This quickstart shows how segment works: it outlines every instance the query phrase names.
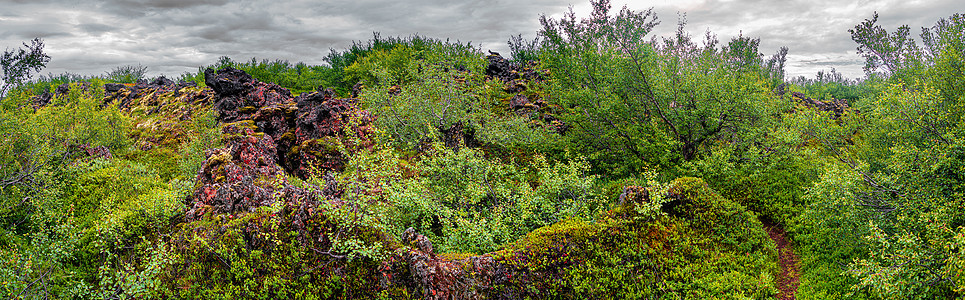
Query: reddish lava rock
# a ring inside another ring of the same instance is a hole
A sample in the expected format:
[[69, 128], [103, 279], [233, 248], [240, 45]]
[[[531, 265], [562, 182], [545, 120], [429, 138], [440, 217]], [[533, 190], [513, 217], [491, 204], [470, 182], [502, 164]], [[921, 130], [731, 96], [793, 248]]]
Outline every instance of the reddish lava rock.
[[408, 228], [402, 235], [402, 242], [406, 247], [397, 250], [395, 254], [383, 261], [379, 269], [381, 273], [380, 285], [383, 289], [393, 285], [407, 286], [416, 292], [415, 298], [432, 299], [481, 299], [490, 298], [511, 299], [518, 298], [511, 295], [493, 295], [495, 286], [500, 286], [508, 283], [507, 279], [511, 277], [508, 269], [489, 255], [476, 256], [460, 259], [447, 259], [436, 255], [428, 238], [418, 233], [412, 228]]
[[313, 212], [321, 201], [335, 200], [340, 196], [333, 176], [324, 177], [326, 186], [319, 189], [305, 189], [292, 186], [288, 182], [284, 171], [276, 163], [276, 146], [271, 136], [255, 133], [252, 129], [227, 124], [223, 130], [229, 137], [225, 148], [210, 149], [206, 151], [207, 159], [198, 173], [196, 187], [186, 219], [190, 221], [201, 219], [205, 213], [228, 214], [251, 212], [261, 206], [267, 206], [282, 200], [288, 209], [296, 210], [296, 221], [310, 218], [309, 212]]
[[283, 177], [283, 171], [276, 166], [274, 157], [275, 145], [270, 136], [264, 134], [260, 140], [248, 128], [242, 129], [230, 125], [225, 127], [225, 131], [244, 131], [244, 136], [230, 141], [226, 148], [210, 149], [206, 151], [207, 160], [197, 174], [197, 186], [190, 209], [187, 214], [187, 220], [199, 219], [205, 212], [232, 213], [242, 211], [250, 211], [260, 206], [272, 204], [277, 199], [273, 198], [273, 187], [268, 184], [259, 184], [255, 180]]
[[[214, 106], [221, 122], [228, 123], [252, 120], [257, 131], [270, 136], [277, 143], [276, 152], [277, 161], [286, 171], [304, 179], [315, 173], [321, 175], [328, 171], [338, 171], [342, 169], [347, 158], [341, 153], [339, 146], [351, 151], [372, 147], [370, 135], [373, 131], [374, 116], [358, 108], [356, 98], [337, 98], [333, 89], [323, 89], [293, 97], [288, 90], [275, 84], [261, 82], [242, 71], [229, 67], [216, 72], [212, 69], [205, 70], [206, 84], [212, 88], [217, 96]], [[347, 139], [348, 135], [356, 138]]]

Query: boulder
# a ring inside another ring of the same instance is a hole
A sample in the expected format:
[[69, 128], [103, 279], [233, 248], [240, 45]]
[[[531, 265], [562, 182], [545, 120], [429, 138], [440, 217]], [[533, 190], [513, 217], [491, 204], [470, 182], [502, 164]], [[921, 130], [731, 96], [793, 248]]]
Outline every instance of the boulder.
[[514, 111], [526, 109], [537, 109], [539, 108], [530, 101], [529, 101], [528, 97], [522, 94], [515, 94], [510, 100], [510, 109], [514, 110]]
[[[214, 106], [221, 122], [229, 123], [247, 121], [253, 121], [255, 131], [271, 136], [276, 145], [277, 162], [289, 173], [304, 179], [312, 175], [323, 175], [329, 171], [338, 171], [342, 169], [347, 158], [341, 152], [341, 148], [353, 151], [363, 148], [370, 148], [373, 143], [370, 136], [373, 131], [374, 117], [366, 111], [358, 109], [357, 100], [352, 98], [338, 98], [334, 90], [320, 87], [314, 92], [292, 97], [289, 91], [275, 84], [260, 82], [243, 71], [231, 68], [226, 68], [216, 72], [210, 69], [205, 72], [206, 82], [217, 95]], [[356, 137], [349, 141], [346, 136]]]
[[563, 121], [552, 115], [553, 111], [541, 98], [539, 93], [531, 90], [530, 86], [535, 86], [542, 82], [549, 73], [545, 70], [539, 70], [535, 61], [522, 66], [515, 64], [504, 58], [498, 53], [491, 51], [487, 58], [489, 64], [486, 70], [486, 76], [504, 82], [503, 91], [513, 95], [508, 99], [509, 109], [518, 114], [529, 116], [537, 124], [553, 132], [564, 133], [568, 127]]
[[276, 84], [257, 81], [244, 71], [228, 67], [216, 72], [210, 68], [205, 71], [205, 84], [214, 91], [217, 96], [214, 107], [219, 114], [219, 120], [226, 123], [249, 119], [259, 108], [286, 103], [292, 99], [290, 91]]
[[206, 69], [204, 73], [205, 80], [205, 84], [216, 92], [219, 96], [224, 97], [233, 96], [252, 89], [255, 79], [248, 74], [241, 70], [236, 69], [232, 67], [228, 67], [217, 71], [211, 68]]
[[497, 78], [505, 82], [508, 82], [520, 78], [518, 70], [509, 60], [502, 57], [499, 53], [495, 52], [489, 51], [490, 54], [487, 56], [488, 64], [486, 71], [486, 75], [493, 78]]
[[273, 186], [265, 183], [276, 178], [284, 178], [284, 173], [276, 164], [274, 140], [266, 134], [258, 138], [251, 129], [228, 125], [223, 130], [229, 134], [240, 134], [229, 139], [225, 148], [210, 149], [206, 151], [206, 159], [197, 176], [197, 186], [187, 216], [187, 220], [197, 220], [207, 212], [224, 213], [249, 212], [260, 206], [271, 205], [276, 199]]

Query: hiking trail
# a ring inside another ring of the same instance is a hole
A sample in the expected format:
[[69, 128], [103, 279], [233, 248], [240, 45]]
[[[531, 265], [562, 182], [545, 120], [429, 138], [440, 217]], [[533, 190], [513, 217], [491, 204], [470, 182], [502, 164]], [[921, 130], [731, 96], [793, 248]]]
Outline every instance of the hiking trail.
[[782, 226], [769, 221], [764, 221], [764, 227], [768, 235], [774, 242], [778, 251], [778, 262], [781, 270], [776, 279], [776, 285], [780, 292], [775, 299], [786, 300], [794, 300], [797, 289], [800, 283], [800, 276], [799, 267], [800, 259], [794, 251], [785, 231]]

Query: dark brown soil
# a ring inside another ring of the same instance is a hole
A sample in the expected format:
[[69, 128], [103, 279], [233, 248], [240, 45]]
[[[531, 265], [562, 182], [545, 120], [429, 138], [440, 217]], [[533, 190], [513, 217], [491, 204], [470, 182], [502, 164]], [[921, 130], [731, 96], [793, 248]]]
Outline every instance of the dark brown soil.
[[776, 298], [782, 300], [793, 300], [800, 282], [799, 264], [801, 259], [794, 253], [793, 248], [788, 239], [785, 230], [779, 225], [764, 221], [765, 228], [769, 236], [774, 242], [779, 254], [779, 263], [781, 270], [776, 279], [776, 283], [777, 287], [780, 291]]

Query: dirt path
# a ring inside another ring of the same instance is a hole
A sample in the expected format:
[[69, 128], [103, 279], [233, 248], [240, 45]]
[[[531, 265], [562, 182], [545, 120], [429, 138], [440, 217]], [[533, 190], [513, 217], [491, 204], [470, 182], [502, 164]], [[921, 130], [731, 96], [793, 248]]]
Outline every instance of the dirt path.
[[774, 242], [779, 254], [779, 263], [781, 270], [776, 279], [776, 283], [777, 287], [780, 291], [776, 298], [782, 300], [791, 300], [795, 299], [795, 295], [800, 281], [799, 265], [800, 259], [794, 252], [786, 233], [782, 227], [771, 222], [763, 222], [768, 235]]

